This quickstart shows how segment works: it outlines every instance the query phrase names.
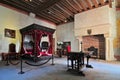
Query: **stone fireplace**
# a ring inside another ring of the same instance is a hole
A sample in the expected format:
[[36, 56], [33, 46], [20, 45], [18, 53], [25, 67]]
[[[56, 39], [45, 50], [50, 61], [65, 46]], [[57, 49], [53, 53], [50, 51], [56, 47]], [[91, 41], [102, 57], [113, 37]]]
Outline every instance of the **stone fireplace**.
[[[85, 35], [87, 30], [86, 29], [84, 30], [85, 29], [80, 29], [79, 32], [81, 34], [83, 34], [75, 37], [79, 40], [79, 51], [83, 50], [83, 51], [92, 46], [95, 46], [93, 47], [98, 48], [98, 58], [101, 59], [109, 61], [114, 60], [115, 60], [114, 56], [113, 43], [113, 37], [110, 36], [110, 33], [104, 33], [104, 35], [102, 31], [105, 30], [109, 30], [104, 28], [108, 28], [106, 27], [108, 26], [104, 27], [100, 29], [97, 30], [97, 27], [92, 28], [92, 34], [90, 35]], [[101, 32], [100, 33], [102, 34], [98, 34], [94, 33], [94, 31], [97, 32], [100, 30]], [[81, 44], [82, 41], [82, 46]], [[76, 31], [78, 31], [77, 29]], [[84, 31], [81, 31], [82, 30]]]
[[97, 58], [105, 60], [105, 39], [103, 34], [99, 34], [101, 35], [95, 35], [83, 36], [82, 39], [82, 44], [83, 42], [82, 47], [82, 51], [86, 52], [86, 50], [87, 52], [89, 48], [93, 47], [98, 50], [95, 52], [96, 53], [92, 55], [95, 56]]
[[[114, 55], [114, 51], [113, 40], [115, 39], [116, 35], [116, 22], [115, 9], [114, 5], [112, 8], [107, 5], [96, 9], [94, 9], [78, 14], [75, 15], [74, 28], [75, 26], [74, 31], [74, 33], [76, 37], [79, 41], [79, 52], [81, 49], [81, 45], [80, 43], [82, 42], [84, 47], [86, 47], [83, 49], [87, 48], [86, 45], [89, 45], [89, 47], [92, 45], [97, 48], [98, 48], [98, 57], [102, 59], [109, 60], [109, 61], [111, 60], [115, 60]], [[91, 42], [88, 42], [89, 41]]]

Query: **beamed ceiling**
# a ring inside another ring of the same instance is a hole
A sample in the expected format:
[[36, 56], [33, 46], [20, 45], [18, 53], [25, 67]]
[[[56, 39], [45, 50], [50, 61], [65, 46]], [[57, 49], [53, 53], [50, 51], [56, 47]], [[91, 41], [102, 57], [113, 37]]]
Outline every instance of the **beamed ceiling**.
[[70, 22], [74, 21], [74, 16], [75, 14], [90, 10], [96, 8], [106, 5], [109, 5], [111, 8], [112, 4], [111, 4], [113, 0], [0, 0], [1, 6], [2, 4], [5, 5], [15, 8], [19, 10], [24, 11], [29, 14], [30, 13], [34, 13], [36, 16], [35, 17], [46, 20], [55, 24], [58, 25], [68, 22]]

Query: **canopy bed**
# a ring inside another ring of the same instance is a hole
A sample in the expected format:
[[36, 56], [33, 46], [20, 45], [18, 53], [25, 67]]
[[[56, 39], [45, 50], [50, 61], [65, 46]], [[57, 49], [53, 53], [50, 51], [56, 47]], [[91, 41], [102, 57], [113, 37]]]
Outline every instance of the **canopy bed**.
[[[46, 27], [36, 24], [32, 24], [24, 28], [20, 29], [20, 32], [22, 36], [21, 49], [22, 59], [27, 59], [26, 62], [26, 63], [30, 65], [37, 66], [44, 64], [49, 61], [52, 57], [53, 51], [52, 52], [53, 48], [52, 50], [53, 44], [52, 42], [53, 38], [53, 34], [55, 30], [56, 29], [53, 29]], [[41, 41], [42, 36], [43, 37], [47, 37], [46, 36], [48, 37], [48, 41]]]

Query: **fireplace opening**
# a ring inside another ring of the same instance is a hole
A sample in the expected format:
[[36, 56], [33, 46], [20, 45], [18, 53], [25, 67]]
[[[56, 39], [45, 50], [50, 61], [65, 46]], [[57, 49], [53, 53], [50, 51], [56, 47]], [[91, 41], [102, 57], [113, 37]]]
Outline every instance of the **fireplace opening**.
[[92, 46], [87, 49], [87, 50], [91, 52], [92, 52], [91, 57], [94, 58], [98, 58], [98, 49], [93, 46]]
[[88, 52], [86, 51], [94, 50], [94, 52], [93, 56], [99, 59], [101, 59], [105, 60], [105, 39], [103, 34], [98, 34], [100, 35], [95, 35], [83, 36], [82, 39], [82, 44], [83, 42], [82, 47], [83, 51]]

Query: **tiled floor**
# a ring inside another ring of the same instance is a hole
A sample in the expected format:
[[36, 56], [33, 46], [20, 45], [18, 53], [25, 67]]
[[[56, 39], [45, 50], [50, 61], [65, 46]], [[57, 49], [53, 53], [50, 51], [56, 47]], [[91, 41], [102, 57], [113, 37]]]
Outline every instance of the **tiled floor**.
[[26, 73], [22, 74], [18, 74], [19, 71], [20, 73], [20, 65], [12, 66], [14, 65], [4, 66], [6, 65], [2, 62], [0, 62], [0, 80], [68, 80], [66, 79], [73, 80], [120, 80], [120, 62], [116, 62], [116, 61], [109, 62], [101, 60], [96, 60], [92, 59], [90, 60], [90, 64], [94, 67], [93, 69], [89, 68], [83, 67], [82, 71], [85, 73], [85, 77], [77, 75], [72, 74], [68, 72], [67, 71], [67, 62], [66, 57], [62, 58], [55, 58], [55, 65], [51, 65], [51, 61], [48, 63], [42, 66], [36, 66], [38, 67], [32, 66], [30, 66], [24, 63], [23, 64], [23, 71]]

